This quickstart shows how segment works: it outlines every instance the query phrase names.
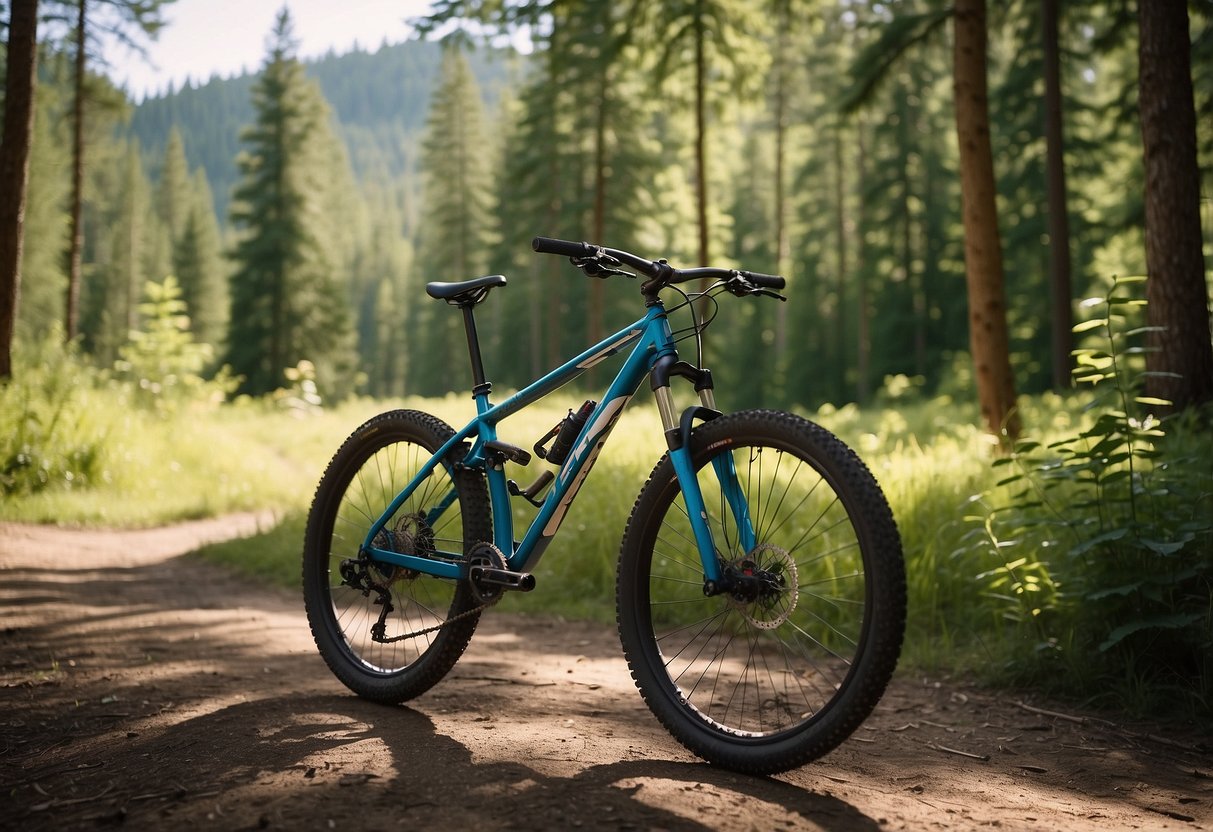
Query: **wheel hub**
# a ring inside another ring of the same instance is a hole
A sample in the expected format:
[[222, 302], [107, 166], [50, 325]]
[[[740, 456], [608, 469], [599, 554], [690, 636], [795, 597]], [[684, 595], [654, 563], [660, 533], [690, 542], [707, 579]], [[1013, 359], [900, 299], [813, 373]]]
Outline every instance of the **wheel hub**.
[[753, 625], [761, 629], [774, 629], [786, 621], [796, 606], [798, 595], [798, 575], [795, 561], [789, 552], [772, 544], [759, 544], [748, 554], [725, 566], [724, 574], [728, 603]]

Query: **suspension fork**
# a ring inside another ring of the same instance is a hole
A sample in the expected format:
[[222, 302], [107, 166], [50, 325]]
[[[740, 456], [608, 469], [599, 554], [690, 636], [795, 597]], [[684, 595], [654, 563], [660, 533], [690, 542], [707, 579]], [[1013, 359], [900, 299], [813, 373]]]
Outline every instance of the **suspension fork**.
[[[705, 581], [715, 583], [721, 582], [721, 562], [708, 520], [707, 508], [691, 455], [690, 436], [695, 419], [710, 420], [722, 415], [716, 410], [710, 370], [691, 367], [686, 363], [659, 359], [653, 370], [653, 390], [662, 422], [671, 460], [674, 466], [704, 571]], [[746, 496], [739, 482], [732, 453], [726, 448], [712, 459], [712, 466], [724, 500], [728, 505], [738, 532], [739, 544], [746, 553], [756, 546], [756, 538]], [[689, 407], [677, 418], [668, 382], [671, 375], [681, 375], [693, 380], [700, 397], [700, 405]]]

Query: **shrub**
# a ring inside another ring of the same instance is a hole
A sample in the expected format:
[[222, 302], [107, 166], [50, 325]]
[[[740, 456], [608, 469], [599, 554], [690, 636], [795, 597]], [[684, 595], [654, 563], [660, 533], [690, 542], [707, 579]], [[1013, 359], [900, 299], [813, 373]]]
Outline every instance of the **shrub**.
[[1011, 455], [994, 463], [1011, 471], [980, 502], [993, 508], [972, 519], [980, 525], [968, 542], [986, 551], [995, 565], [977, 577], [987, 596], [1001, 602], [1004, 616], [1032, 647], [1019, 653], [1010, 668], [1025, 679], [1096, 697], [1115, 691], [1129, 706], [1148, 707], [1154, 698], [1180, 696], [1195, 708], [1208, 709], [1213, 691], [1213, 620], [1210, 600], [1213, 572], [1213, 446], [1199, 412], [1162, 419], [1155, 414], [1170, 403], [1140, 395], [1144, 348], [1137, 343], [1149, 328], [1137, 325], [1145, 302], [1129, 294], [1141, 279], [1116, 279], [1105, 296], [1083, 302], [1096, 316], [1074, 328], [1094, 339], [1076, 352], [1075, 381], [1093, 387], [1090, 424], [1046, 447], [1031, 439], [1017, 443]]
[[105, 375], [86, 363], [75, 349], [63, 347], [61, 334], [53, 332], [40, 342], [14, 345], [14, 380], [0, 386], [0, 493], [7, 495], [33, 494], [51, 487], [77, 488], [86, 486], [98, 478], [102, 469], [106, 429], [93, 418], [88, 405], [91, 394], [105, 382]]

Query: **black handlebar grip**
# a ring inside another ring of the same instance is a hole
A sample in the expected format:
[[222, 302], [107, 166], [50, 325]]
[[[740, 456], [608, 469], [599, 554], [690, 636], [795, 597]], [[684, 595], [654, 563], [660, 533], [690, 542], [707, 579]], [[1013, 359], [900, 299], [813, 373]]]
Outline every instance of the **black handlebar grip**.
[[740, 273], [750, 282], [759, 287], [780, 290], [785, 288], [786, 284], [785, 278], [781, 276], [750, 272], [744, 271]]
[[572, 257], [581, 257], [588, 256], [593, 253], [594, 248], [587, 243], [570, 241], [536, 236], [532, 242], [532, 247], [535, 252], [562, 255]]

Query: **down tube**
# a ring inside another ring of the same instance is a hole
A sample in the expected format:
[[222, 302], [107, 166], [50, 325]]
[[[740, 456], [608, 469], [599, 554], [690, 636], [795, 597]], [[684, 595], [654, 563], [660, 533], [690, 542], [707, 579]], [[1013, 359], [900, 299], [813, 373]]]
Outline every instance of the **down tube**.
[[603, 398], [594, 410], [557, 475], [556, 482], [517, 549], [511, 568], [529, 571], [533, 569], [554, 537], [615, 424], [629, 401], [650, 370], [653, 361], [669, 341], [668, 323], [662, 315], [651, 318], [645, 335], [633, 350]]

